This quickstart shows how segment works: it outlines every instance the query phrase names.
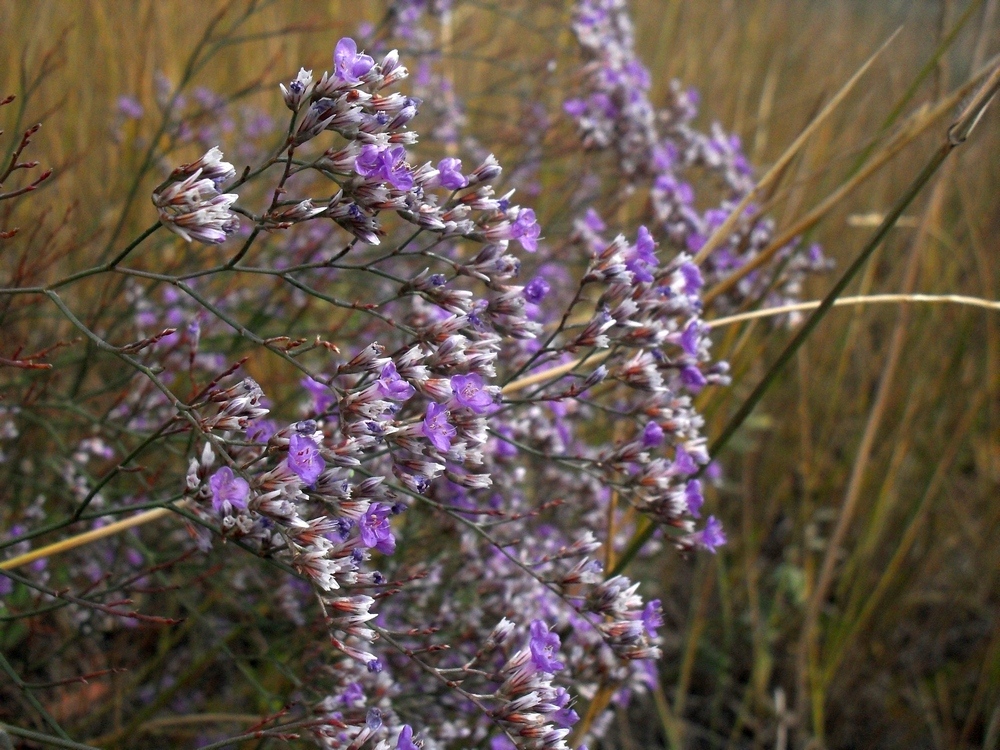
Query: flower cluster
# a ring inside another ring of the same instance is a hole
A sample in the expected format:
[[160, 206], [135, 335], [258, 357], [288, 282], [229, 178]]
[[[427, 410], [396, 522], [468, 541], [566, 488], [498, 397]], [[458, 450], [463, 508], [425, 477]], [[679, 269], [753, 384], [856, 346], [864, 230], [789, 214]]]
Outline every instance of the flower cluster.
[[[632, 235], [611, 237], [596, 209], [583, 214], [558, 250], [543, 233], [538, 214], [496, 187], [505, 175], [497, 159], [466, 139], [469, 169], [458, 155], [457, 119], [430, 137], [449, 146], [444, 157], [418, 160], [420, 98], [397, 90], [408, 75], [395, 49], [372, 54], [347, 37], [336, 43], [329, 72], [302, 70], [279, 88], [289, 121], [281, 148], [257, 159], [250, 148], [265, 130], [255, 117], [230, 118], [226, 103], [205, 89], [195, 93], [199, 105], [218, 114], [218, 127], [188, 133], [170, 120], [177, 142], [205, 146], [209, 137], [251, 163], [238, 172], [214, 143], [199, 159], [171, 170], [152, 194], [159, 224], [189, 242], [223, 245], [227, 260], [180, 252], [169, 276], [122, 265], [125, 313], [115, 326], [131, 326], [135, 341], [114, 348], [139, 374], [106, 413], [125, 432], [168, 444], [187, 457], [169, 494], [149, 483], [126, 502], [182, 502], [191, 525], [168, 540], [195, 553], [222, 556], [218, 538], [268, 561], [266, 572], [229, 573], [234, 588], [286, 615], [303, 639], [317, 635], [296, 705], [309, 705], [308, 732], [320, 746], [384, 750], [466, 746], [558, 750], [600, 738], [612, 717], [605, 694], [621, 705], [655, 683], [661, 608], [615, 568], [637, 530], [637, 511], [658, 525], [652, 549], [715, 550], [726, 540], [717, 519], [704, 517], [701, 478], [709, 462], [695, 395], [728, 382], [726, 365], [712, 361], [702, 306], [703, 273], [687, 250], [660, 249], [663, 223], [643, 225]], [[106, 482], [91, 480], [91, 462], [118, 466], [115, 440], [86, 439], [64, 474], [75, 501], [98, 509], [110, 504]], [[415, 82], [439, 120], [461, 110], [457, 98], [442, 96], [444, 77], [425, 68]], [[448, 11], [444, 4], [397, 6], [396, 20]], [[141, 121], [142, 107], [123, 99], [120, 117]], [[174, 453], [165, 451], [154, 473], [169, 477]], [[585, 722], [574, 708], [579, 700], [593, 703]], [[162, 97], [169, 120], [181, 97]]]
[[[582, 90], [564, 102], [564, 111], [574, 120], [584, 148], [614, 153], [621, 191], [641, 190], [649, 196], [653, 231], [681, 250], [696, 254], [755, 186], [754, 171], [741, 146], [740, 137], [726, 132], [717, 122], [705, 133], [692, 124], [698, 112], [699, 94], [673, 80], [666, 105], [657, 108], [649, 98], [652, 77], [635, 52], [633, 23], [625, 0], [578, 0], [575, 5], [573, 29], [585, 58]], [[764, 299], [774, 305], [797, 301], [805, 275], [826, 269], [829, 265], [817, 245], [804, 250], [797, 239], [774, 252], [775, 262], [746, 274], [722, 304], [737, 308], [744, 300]], [[769, 248], [774, 235], [774, 222], [751, 203], [725, 241], [705, 258], [702, 268], [707, 284], [721, 282]], [[705, 196], [696, 201], [694, 186], [699, 171], [723, 187], [718, 202], [703, 209]]]
[[[649, 682], [647, 664], [657, 657], [653, 611], [630, 586], [615, 595], [604, 588], [593, 535], [567, 540], [549, 526], [520, 523], [552, 491], [595, 499], [560, 513], [598, 531], [609, 501], [605, 482], [619, 483], [635, 506], [687, 534], [674, 540], [682, 547], [698, 544], [689, 519], [699, 516], [696, 504], [678, 506], [673, 496], [699, 469], [687, 456], [706, 460], [690, 398], [683, 395], [725, 378], [709, 368], [707, 337], [699, 324], [697, 271], [683, 255], [661, 268], [652, 238], [643, 228], [634, 246], [619, 238], [594, 254], [571, 299], [566, 279], [536, 275], [525, 287], [512, 284], [521, 267], [510, 246], [537, 253], [543, 246], [535, 213], [492, 193], [501, 166], [490, 156], [469, 173], [455, 156], [414, 167], [406, 151], [417, 139], [408, 128], [419, 102], [383, 90], [406, 74], [393, 51], [378, 62], [344, 39], [335, 51], [333, 72], [318, 77], [303, 69], [281, 92], [293, 118], [285, 163], [301, 185], [337, 183], [333, 199], [288, 193], [253, 218], [255, 231], [280, 232], [326, 218], [356, 238], [333, 257], [319, 245], [281, 244], [289, 262], [322, 277], [333, 272], [363, 275], [386, 303], [364, 309], [378, 328], [377, 338], [300, 379], [308, 396], [302, 420], [281, 428], [269, 420], [268, 401], [252, 379], [208, 393], [198, 424], [208, 438], [188, 469], [186, 490], [207, 525], [297, 572], [312, 587], [282, 590], [283, 608], [300, 621], [313, 591], [333, 648], [364, 668], [353, 685], [362, 695], [381, 694], [381, 717], [397, 716], [391, 697], [419, 689], [440, 696], [437, 711], [416, 718], [439, 737], [491, 737], [527, 747], [562, 747], [576, 717], [568, 690], [552, 686], [551, 677], [565, 666], [569, 684], [591, 697], [601, 684], [632, 691]], [[465, 632], [464, 640], [446, 640], [453, 657], [432, 668], [377, 644], [391, 633], [415, 635], [421, 628], [412, 613], [430, 611], [417, 588], [387, 588], [390, 577], [369, 567], [373, 555], [396, 556], [400, 544], [392, 520], [414, 502], [440, 515], [460, 546], [420, 576], [497, 582], [479, 593], [480, 607], [450, 616], [441, 635]], [[470, 665], [498, 646], [496, 637], [478, 646], [473, 635], [509, 614], [515, 601], [520, 617], [531, 617], [531, 640], [495, 677], [497, 686], [482, 710], [469, 715], [462, 690], [481, 676]], [[642, 452], [622, 447], [609, 457], [583, 440], [594, 418], [582, 395], [602, 382], [616, 385], [606, 398], [644, 408]], [[544, 377], [546, 370], [587, 349], [608, 349], [612, 357], [576, 383]], [[584, 289], [596, 292], [594, 317], [579, 329], [559, 325], [543, 346], [537, 334], [580, 309]], [[214, 322], [207, 320], [159, 356], [192, 358]], [[527, 398], [505, 399], [499, 385], [521, 373], [541, 385]], [[503, 552], [508, 527], [542, 554], [515, 559]], [[397, 268], [373, 275], [369, 258], [392, 238]], [[387, 213], [416, 228], [419, 242], [390, 235]], [[250, 289], [217, 303], [233, 313], [250, 302]], [[469, 518], [485, 511], [502, 521], [495, 533]], [[479, 253], [458, 253], [458, 238], [483, 243]], [[342, 141], [317, 152], [313, 145], [328, 131]], [[559, 632], [571, 646], [567, 662], [558, 660]], [[558, 463], [537, 461], [535, 455], [566, 456]], [[523, 491], [527, 473], [534, 475], [535, 492]], [[219, 371], [221, 363], [204, 358], [201, 366]], [[295, 161], [308, 148], [316, 155]], [[661, 445], [664, 458], [649, 457]]]
[[[524, 747], [566, 750], [565, 738], [578, 718], [568, 705], [569, 697], [565, 689], [555, 687], [552, 682], [554, 675], [566, 667], [557, 657], [561, 643], [558, 635], [552, 632], [542, 620], [533, 620], [530, 625], [530, 636], [526, 647], [516, 651], [499, 671], [504, 680], [494, 695], [502, 703], [492, 714], [509, 737], [515, 738], [514, 747], [519, 740]], [[491, 745], [494, 750], [500, 750], [506, 743], [501, 739]]]
[[221, 152], [216, 146], [195, 162], [178, 167], [171, 175], [168, 181], [159, 187], [153, 195], [153, 202], [157, 209], [160, 221], [168, 228], [189, 242], [196, 241], [208, 244], [220, 244], [239, 227], [238, 217], [230, 210], [239, 195], [220, 192], [225, 182], [235, 176], [233, 164], [223, 161]]

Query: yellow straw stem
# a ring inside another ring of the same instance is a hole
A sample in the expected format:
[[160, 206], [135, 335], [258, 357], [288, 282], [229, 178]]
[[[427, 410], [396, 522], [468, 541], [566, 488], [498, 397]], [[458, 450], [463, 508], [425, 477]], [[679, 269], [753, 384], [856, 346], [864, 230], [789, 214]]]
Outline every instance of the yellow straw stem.
[[[1000, 311], [1000, 301], [957, 295], [901, 294], [878, 294], [838, 298], [833, 306], [842, 306], [872, 304], [920, 302], [925, 303], [947, 303], [964, 305]], [[818, 300], [751, 311], [707, 321], [706, 325], [710, 328], [720, 327], [749, 320], [776, 316], [789, 313], [816, 309], [822, 302]]]
[[11, 570], [27, 564], [39, 559], [49, 557], [104, 538], [115, 535], [127, 529], [148, 523], [171, 513], [172, 508], [155, 508], [108, 525], [54, 543], [4, 561], [0, 562], [0, 570]]
[[601, 362], [612, 353], [608, 350], [586, 358], [576, 359], [558, 366], [515, 380], [503, 387], [501, 392], [505, 395], [516, 392], [558, 376], [568, 373], [585, 362]]

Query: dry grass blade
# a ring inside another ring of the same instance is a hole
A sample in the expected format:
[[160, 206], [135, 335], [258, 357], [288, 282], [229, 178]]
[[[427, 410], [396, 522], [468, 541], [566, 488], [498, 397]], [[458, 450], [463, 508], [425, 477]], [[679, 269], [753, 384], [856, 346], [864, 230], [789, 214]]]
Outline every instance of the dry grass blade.
[[[807, 603], [800, 641], [798, 679], [799, 683], [798, 708], [800, 715], [805, 715], [807, 701], [812, 703], [813, 732], [822, 738], [825, 724], [825, 701], [814, 697], [821, 691], [822, 682], [815, 683], [807, 690], [808, 678], [817, 672], [814, 662], [819, 636], [817, 625], [821, 607], [833, 583], [836, 564], [861, 498], [863, 483], [872, 460], [876, 437], [885, 419], [895, 387], [895, 381], [903, 355], [910, 321], [909, 308], [903, 307], [899, 312], [890, 340], [875, 396], [869, 410], [865, 426], [851, 466], [850, 476], [834, 529], [827, 543], [819, 574]], [[928, 208], [925, 212], [920, 231], [909, 249], [903, 285], [907, 293], [916, 283], [922, 251], [933, 225], [938, 223], [941, 204], [944, 197], [947, 170], [943, 170], [934, 187]]]
[[983, 404], [984, 394], [980, 393], [974, 396], [943, 452], [931, 478], [917, 504], [888, 564], [882, 572], [875, 587], [867, 593], [861, 610], [851, 622], [847, 631], [841, 638], [823, 666], [823, 682], [828, 684], [851, 642], [873, 617], [904, 564], [907, 555], [917, 540], [917, 534], [924, 524], [931, 502], [939, 492], [961, 446], [968, 436], [969, 429]]
[[[983, 309], [1000, 311], [1000, 301], [961, 295], [903, 294], [875, 294], [839, 298], [832, 304], [836, 307], [856, 306], [871, 304], [899, 304], [908, 303], [953, 304], [969, 306]], [[820, 299], [806, 302], [772, 307], [723, 317], [708, 321], [707, 325], [711, 328], [721, 327], [751, 320], [774, 317], [791, 313], [814, 310], [823, 303]]]
[[965, 107], [962, 112], [948, 132], [949, 140], [952, 145], [958, 145], [966, 141], [988, 108], [1000, 87], [1000, 64], [995, 64], [989, 77], [973, 98]]
[[0, 562], [0, 570], [11, 570], [21, 567], [39, 559], [50, 557], [105, 538], [116, 535], [131, 528], [146, 524], [169, 515], [174, 511], [170, 508], [155, 508], [107, 525], [39, 548], [27, 553]]
[[831, 193], [815, 207], [775, 237], [769, 245], [751, 260], [705, 293], [704, 298], [706, 305], [732, 289], [746, 276], [773, 260], [776, 254], [796, 238], [814, 227], [839, 204], [931, 126], [949, 113], [987, 77], [997, 64], [997, 57], [981, 69], [967, 82], [930, 109], [923, 108], [914, 113], [898, 132], [875, 157]]
[[856, 72], [806, 127], [758, 182], [754, 189], [749, 192], [710, 237], [694, 258], [695, 264], [700, 263], [724, 241], [732, 235], [733, 231], [749, 205], [778, 178], [806, 142], [846, 98], [858, 82], [881, 54], [897, 37], [901, 29], [897, 29], [882, 45]]

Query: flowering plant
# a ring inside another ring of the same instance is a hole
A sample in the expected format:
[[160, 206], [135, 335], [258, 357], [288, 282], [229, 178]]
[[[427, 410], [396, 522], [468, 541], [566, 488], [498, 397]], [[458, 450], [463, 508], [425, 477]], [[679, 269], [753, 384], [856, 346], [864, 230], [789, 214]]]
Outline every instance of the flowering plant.
[[[625, 566], [642, 555], [714, 553], [728, 541], [707, 488], [720, 478], [704, 434], [703, 408], [729, 381], [729, 366], [713, 358], [705, 286], [732, 281], [715, 310], [796, 301], [805, 275], [829, 268], [819, 249], [774, 242], [774, 224], [756, 204], [739, 209], [758, 184], [737, 139], [716, 125], [707, 134], [694, 127], [698, 96], [675, 82], [665, 107], [651, 103], [651, 75], [637, 57], [627, 6], [620, 0], [578, 0], [571, 19], [581, 63], [557, 122], [540, 122], [527, 151], [543, 151], [545, 134], [568, 128], [584, 166], [562, 227], [533, 204], [532, 156], [512, 170], [461, 130], [461, 103], [443, 72], [423, 63], [435, 49], [426, 28], [451, 10], [446, 3], [395, 3], [382, 32], [369, 28], [335, 43], [329, 71], [301, 70], [270, 93], [286, 118], [282, 129], [260, 115], [229, 124], [226, 101], [204, 89], [193, 98], [215, 118], [190, 126], [180, 88], [161, 83], [162, 133], [196, 157], [188, 163], [150, 146], [163, 179], [148, 192], [147, 229], [121, 242], [128, 204], [101, 257], [12, 273], [0, 294], [11, 303], [10, 330], [26, 339], [50, 337], [39, 353], [6, 358], [19, 377], [3, 383], [20, 401], [0, 411], [4, 466], [17, 486], [41, 488], [12, 509], [0, 584], [12, 621], [57, 611], [80, 632], [135, 633], [143, 657], [169, 652], [176, 661], [131, 679], [123, 724], [102, 710], [80, 721], [87, 733], [114, 744], [169, 701], [180, 711], [239, 704], [245, 663], [239, 648], [264, 645], [255, 657], [273, 662], [274, 683], [252, 680], [264, 718], [245, 735], [307, 740], [327, 748], [575, 748], [602, 740], [616, 707], [655, 687], [664, 609]], [[67, 423], [51, 431], [68, 450], [44, 460], [12, 438], [53, 425], [44, 416], [58, 393]], [[233, 658], [219, 680], [181, 667], [194, 660], [202, 637]], [[31, 547], [42, 534], [79, 529], [89, 527], [60, 549]], [[61, 315], [48, 329], [31, 324], [30, 311], [44, 303]], [[419, 66], [411, 86], [406, 57], [386, 43], [393, 35], [405, 40]], [[145, 116], [140, 102], [125, 96], [119, 104], [121, 122]], [[79, 346], [87, 351], [44, 371], [52, 351]], [[65, 735], [57, 719], [41, 711], [48, 732]], [[613, 211], [637, 196], [644, 207], [632, 213]], [[219, 732], [205, 747], [221, 747], [236, 739]], [[736, 228], [703, 252], [728, 221]]]

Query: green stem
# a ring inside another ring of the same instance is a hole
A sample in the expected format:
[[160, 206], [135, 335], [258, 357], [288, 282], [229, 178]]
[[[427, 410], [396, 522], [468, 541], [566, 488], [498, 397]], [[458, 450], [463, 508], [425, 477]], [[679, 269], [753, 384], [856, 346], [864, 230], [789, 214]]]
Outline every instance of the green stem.
[[41, 733], [17, 727], [4, 723], [0, 723], [0, 731], [47, 745], [74, 750], [101, 750], [93, 746], [75, 742], [68, 739], [62, 739]]

